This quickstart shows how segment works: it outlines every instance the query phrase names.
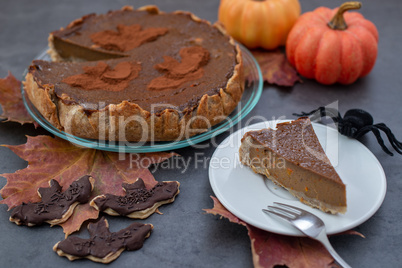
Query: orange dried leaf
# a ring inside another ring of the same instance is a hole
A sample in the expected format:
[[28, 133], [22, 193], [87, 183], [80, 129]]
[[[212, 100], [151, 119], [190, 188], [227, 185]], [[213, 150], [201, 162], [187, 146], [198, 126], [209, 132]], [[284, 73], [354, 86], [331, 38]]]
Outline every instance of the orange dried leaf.
[[[173, 153], [154, 153], [133, 155], [108, 152], [78, 147], [64, 140], [47, 136], [28, 137], [27, 144], [14, 146], [3, 145], [28, 162], [27, 168], [8, 174], [0, 174], [7, 179], [7, 183], [0, 193], [3, 198], [0, 203], [7, 204], [10, 209], [24, 202], [36, 202], [40, 201], [37, 191], [38, 187], [47, 187], [50, 179], [56, 179], [62, 187], [67, 187], [75, 180], [86, 174], [94, 176], [95, 182], [94, 189], [91, 198], [104, 193], [109, 193], [117, 195], [123, 195], [122, 183], [133, 183], [139, 177], [143, 179], [148, 189], [152, 187], [157, 183], [148, 168], [151, 164], [163, 161], [176, 154]], [[87, 204], [83, 204], [76, 207], [73, 217], [61, 225], [66, 235], [80, 229], [81, 224], [86, 220], [98, 218], [98, 212]]]
[[246, 223], [245, 223], [228, 211], [220, 202], [216, 197], [211, 196], [211, 199], [212, 197], [214, 203], [214, 207], [211, 209], [202, 209], [206, 212], [210, 214], [217, 215], [219, 215], [226, 218], [231, 222], [240, 224], [246, 226]]
[[[285, 265], [288, 267], [296, 268], [309, 267], [313, 268], [317, 267], [336, 267], [334, 264], [334, 260], [324, 247], [318, 242], [312, 239], [305, 237], [296, 237], [279, 235], [256, 228], [242, 221], [230, 212], [221, 204], [217, 198], [211, 196], [214, 202], [214, 207], [211, 209], [204, 209], [207, 213], [227, 218], [231, 222], [237, 223], [247, 227], [251, 243], [253, 261], [254, 267], [269, 268], [274, 267], [277, 265]], [[355, 231], [348, 231], [343, 234], [363, 235]]]
[[4, 118], [8, 121], [18, 122], [22, 124], [27, 123], [34, 123], [34, 120], [30, 116], [26, 110], [22, 100], [21, 89], [21, 82], [18, 80], [9, 72], [8, 76], [4, 79], [0, 79], [0, 104], [2, 108], [3, 112], [0, 116], [0, 118]]
[[[252, 53], [255, 58], [259, 64], [262, 72], [263, 80], [271, 84], [275, 84], [281, 86], [293, 86], [297, 82], [301, 82], [301, 80], [297, 73], [296, 69], [288, 62], [285, 56], [281, 51], [277, 50], [273, 51], [261, 50], [253, 50]], [[250, 82], [253, 80], [248, 73], [246, 68], [245, 78]]]
[[[65, 222], [59, 225], [62, 227], [66, 237], [72, 233], [79, 230], [83, 222], [87, 221], [85, 220], [97, 219], [99, 215], [99, 211], [95, 209], [87, 204], [79, 204], [74, 210], [74, 211], [70, 218]], [[93, 197], [92, 195], [91, 198]]]
[[296, 268], [309, 267], [313, 268], [332, 267], [334, 261], [332, 257], [320, 243], [314, 240], [308, 238], [302, 237], [285, 236], [276, 234], [261, 230], [252, 226], [247, 225], [249, 235], [251, 242], [252, 252], [254, 267], [273, 267], [277, 265], [285, 265], [288, 267]]

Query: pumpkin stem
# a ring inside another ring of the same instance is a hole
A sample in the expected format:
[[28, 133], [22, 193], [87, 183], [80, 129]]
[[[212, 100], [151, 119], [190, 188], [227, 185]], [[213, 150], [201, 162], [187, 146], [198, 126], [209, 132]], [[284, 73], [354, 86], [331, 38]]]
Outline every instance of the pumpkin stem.
[[328, 25], [331, 29], [338, 30], [343, 30], [347, 29], [347, 25], [346, 23], [343, 15], [346, 11], [354, 9], [360, 9], [362, 5], [361, 2], [358, 2], [354, 1], [352, 2], [346, 2], [341, 5], [336, 13], [328, 24]]

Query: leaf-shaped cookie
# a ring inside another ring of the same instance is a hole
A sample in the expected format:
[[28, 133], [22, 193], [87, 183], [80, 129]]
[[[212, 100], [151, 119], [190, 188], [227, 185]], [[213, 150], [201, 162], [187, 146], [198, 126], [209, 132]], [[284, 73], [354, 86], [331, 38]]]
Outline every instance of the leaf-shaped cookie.
[[82, 258], [87, 258], [95, 262], [108, 263], [119, 257], [121, 253], [125, 250], [131, 251], [140, 249], [143, 245], [144, 241], [150, 234], [153, 228], [153, 224], [144, 224], [135, 222], [126, 228], [114, 233], [110, 232], [107, 220], [103, 217], [95, 223], [88, 224], [88, 229], [90, 236], [89, 240], [74, 236], [71, 236], [66, 239], [55, 244], [53, 250], [60, 256], [65, 256], [71, 261]]
[[[174, 153], [122, 154], [78, 147], [65, 140], [48, 136], [29, 137], [26, 144], [14, 146], [5, 145], [20, 157], [28, 162], [27, 168], [19, 170], [14, 173], [0, 175], [7, 179], [7, 183], [0, 193], [3, 198], [0, 204], [7, 204], [10, 209], [24, 202], [39, 202], [40, 199], [37, 194], [37, 188], [46, 187], [51, 179], [56, 179], [62, 187], [67, 187], [78, 177], [89, 174], [96, 179], [91, 199], [100, 194], [107, 193], [118, 195], [123, 195], [122, 183], [134, 183], [138, 177], [143, 179], [145, 184], [148, 189], [152, 188], [157, 182], [148, 168], [151, 164], [161, 162], [171, 157]], [[98, 218], [99, 211], [86, 204], [82, 204], [77, 206], [69, 220], [61, 225], [66, 235], [78, 230], [85, 220]]]
[[72, 214], [76, 206], [81, 203], [87, 203], [90, 199], [94, 184], [94, 179], [90, 176], [86, 175], [73, 182], [67, 190], [61, 193], [62, 188], [58, 182], [52, 179], [50, 182], [50, 187], [46, 188], [39, 188], [38, 193], [41, 198], [41, 202], [31, 203], [23, 203], [13, 209], [9, 221], [14, 222], [18, 225], [25, 225], [30, 226], [39, 225], [46, 222], [52, 225], [60, 224], [68, 220], [68, 219]]
[[179, 187], [180, 183], [176, 181], [172, 181], [158, 182], [152, 189], [147, 190], [142, 179], [138, 178], [136, 182], [132, 184], [123, 184], [122, 186], [125, 191], [125, 195], [124, 196], [109, 194], [100, 195], [94, 198], [90, 203], [90, 205], [101, 211], [113, 216], [126, 216], [132, 218], [136, 218], [143, 219], [148, 217], [156, 211], [159, 206], [173, 202], [176, 196], [179, 192]]

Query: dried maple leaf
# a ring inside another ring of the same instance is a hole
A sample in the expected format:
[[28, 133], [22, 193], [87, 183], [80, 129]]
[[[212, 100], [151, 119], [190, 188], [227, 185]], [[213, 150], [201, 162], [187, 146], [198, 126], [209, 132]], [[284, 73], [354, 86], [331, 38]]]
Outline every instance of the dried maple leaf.
[[[133, 155], [116, 153], [78, 147], [65, 140], [44, 135], [33, 137], [28, 137], [27, 143], [15, 146], [3, 145], [28, 162], [27, 168], [19, 170], [14, 173], [0, 174], [7, 179], [7, 183], [0, 193], [3, 198], [0, 203], [7, 204], [10, 209], [24, 202], [40, 202], [37, 192], [38, 187], [47, 187], [49, 179], [56, 179], [62, 187], [67, 187], [76, 179], [87, 174], [94, 177], [95, 183], [91, 198], [104, 193], [109, 193], [122, 196], [125, 192], [121, 186], [123, 182], [132, 184], [139, 177], [143, 179], [147, 188], [152, 188], [157, 182], [148, 168], [151, 164], [161, 162], [176, 154], [172, 153], [153, 153]], [[81, 224], [87, 219], [97, 219], [99, 212], [87, 204], [77, 206], [71, 218], [61, 225], [66, 236], [80, 229]]]
[[[249, 236], [251, 241], [252, 254], [254, 267], [274, 267], [277, 265], [285, 265], [288, 267], [296, 268], [309, 267], [313, 268], [316, 267], [334, 267], [334, 260], [324, 247], [318, 242], [312, 239], [304, 237], [296, 237], [279, 235], [256, 228], [246, 223], [239, 219], [231, 213], [221, 204], [217, 198], [211, 197], [214, 202], [214, 207], [211, 209], [204, 209], [207, 213], [215, 215], [220, 215], [230, 220], [229, 221], [243, 225], [247, 227]], [[359, 232], [351, 231], [346, 233], [361, 235]]]
[[18, 122], [22, 124], [27, 123], [34, 123], [34, 120], [30, 116], [25, 108], [22, 100], [21, 89], [21, 82], [18, 80], [9, 72], [8, 76], [6, 78], [0, 79], [0, 103], [2, 107], [3, 112], [0, 116], [0, 118], [6, 119], [8, 121]]
[[318, 242], [309, 238], [301, 237], [284, 236], [261, 230], [252, 226], [247, 225], [249, 235], [251, 242], [252, 252], [254, 267], [273, 267], [276, 265], [285, 265], [294, 268], [310, 267], [312, 268], [333, 267], [334, 260], [324, 247]]
[[248, 225], [235, 216], [224, 207], [216, 197], [211, 196], [211, 199], [212, 197], [214, 203], [214, 207], [211, 209], [204, 209], [204, 211], [210, 214], [216, 215], [220, 215], [222, 219], [222, 217], [223, 217], [227, 218], [230, 222], [237, 223], [246, 226]]
[[[251, 51], [258, 63], [259, 63], [263, 78], [263, 80], [271, 84], [275, 84], [281, 86], [293, 86], [297, 82], [301, 82], [301, 80], [297, 73], [296, 69], [288, 62], [284, 54], [279, 50], [272, 51], [262, 50], [253, 50]], [[253, 80], [246, 67], [245, 71], [245, 75], [246, 79], [249, 83], [254, 81]]]

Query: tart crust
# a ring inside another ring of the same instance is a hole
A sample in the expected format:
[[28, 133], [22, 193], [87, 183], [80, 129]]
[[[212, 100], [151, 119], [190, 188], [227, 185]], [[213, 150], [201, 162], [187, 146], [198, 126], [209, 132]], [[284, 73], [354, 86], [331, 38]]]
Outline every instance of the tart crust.
[[[160, 112], [154, 113], [147, 111], [135, 103], [125, 100], [117, 104], [110, 104], [103, 108], [89, 113], [78, 103], [72, 101], [68, 95], [56, 96], [53, 84], [48, 84], [41, 86], [36, 82], [32, 73], [28, 72], [24, 86], [30, 100], [47, 121], [58, 129], [82, 138], [119, 141], [164, 141], [181, 140], [206, 131], [212, 126], [224, 120], [236, 107], [242, 96], [244, 89], [243, 65], [241, 51], [230, 36], [229, 42], [235, 47], [236, 54], [236, 63], [232, 74], [227, 82], [226, 87], [220, 88], [218, 93], [213, 95], [204, 94], [197, 105], [183, 112], [172, 109], [166, 109]], [[51, 33], [49, 40], [49, 53], [53, 61], [64, 60], [54, 47], [54, 37]], [[192, 21], [208, 23], [212, 27], [217, 28], [222, 34], [226, 34], [223, 28], [200, 19], [191, 13], [176, 10], [175, 14], [191, 14]], [[153, 14], [163, 14], [156, 6], [146, 6], [136, 10], [146, 11]], [[66, 27], [69, 28], [83, 21], [85, 17], [74, 21]], [[123, 7], [123, 10], [134, 10], [129, 7]], [[79, 61], [79, 58], [70, 58], [68, 60]]]

